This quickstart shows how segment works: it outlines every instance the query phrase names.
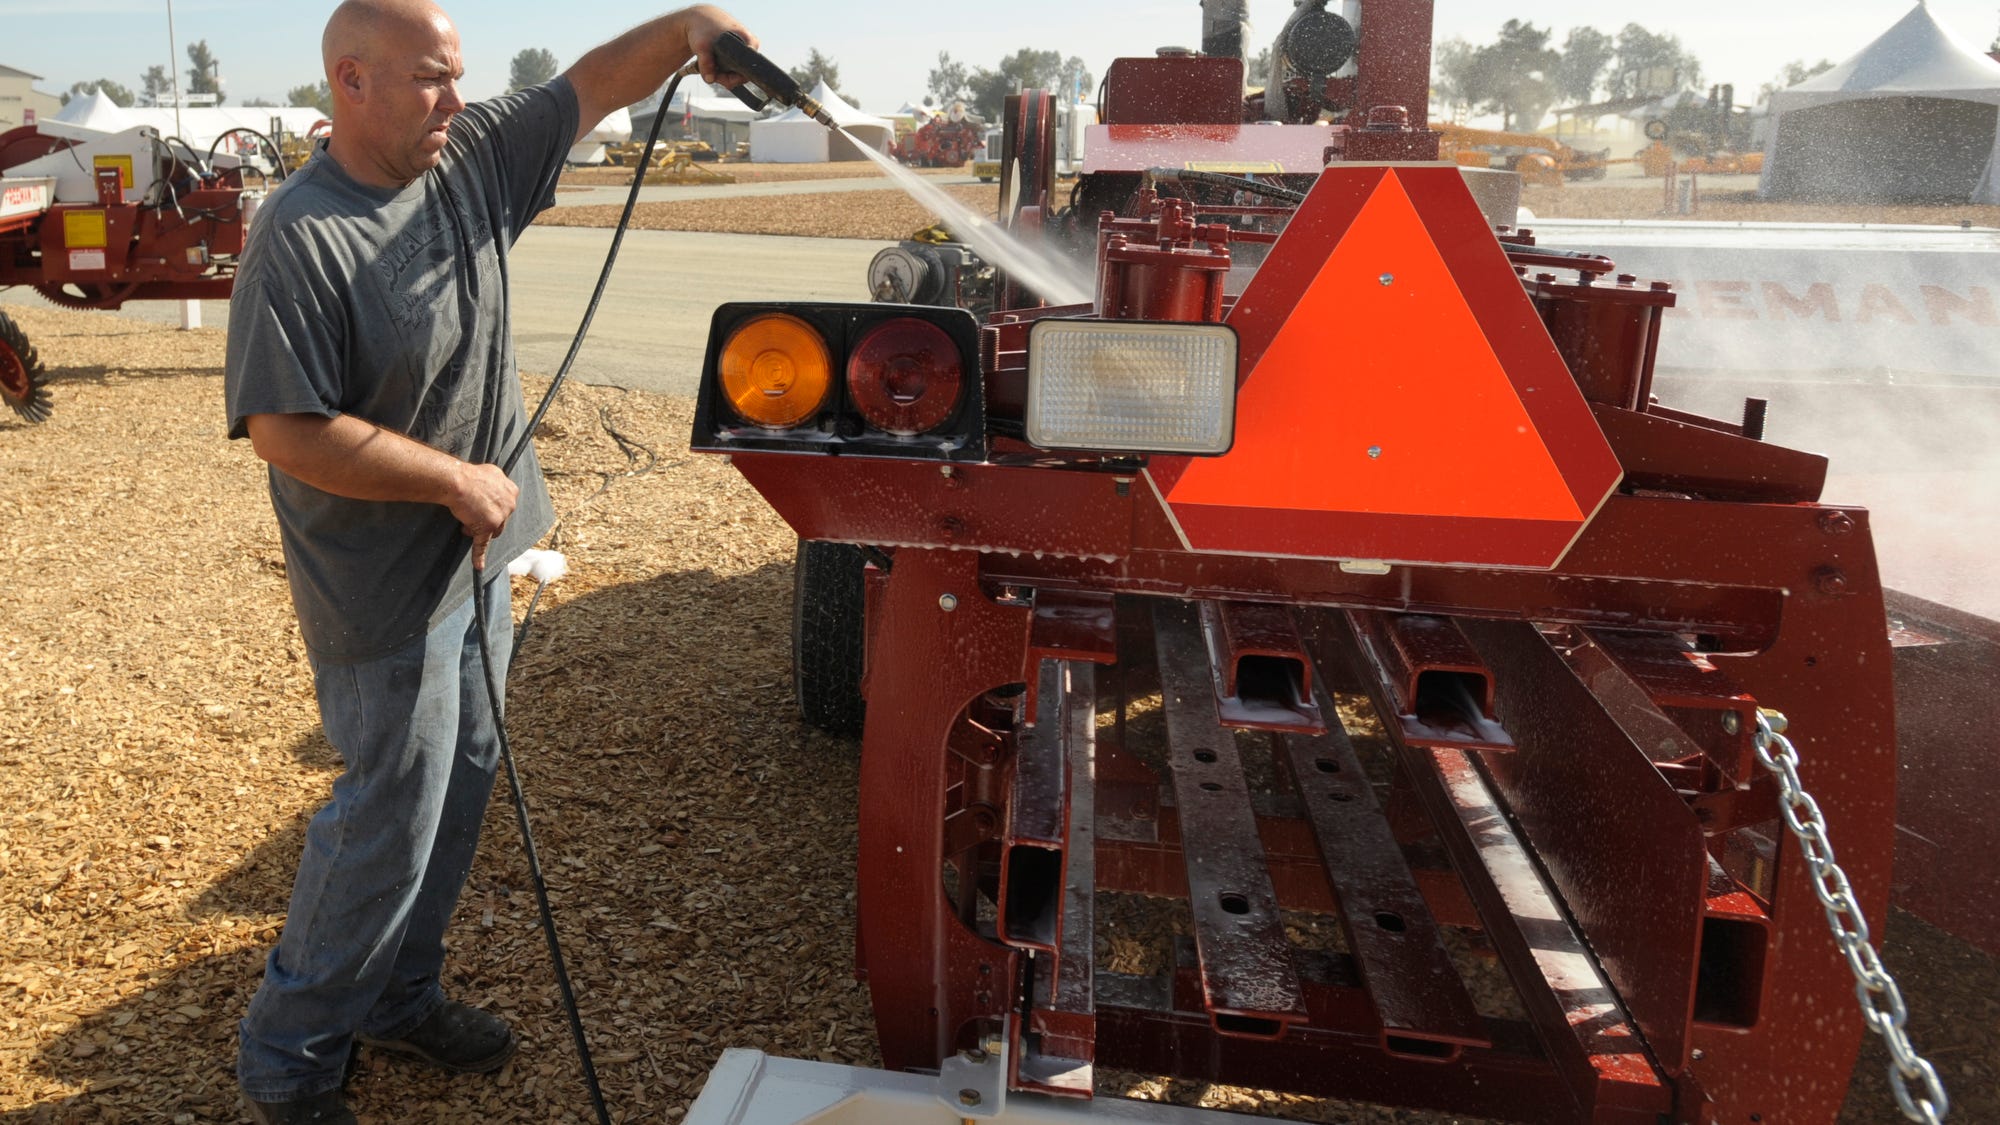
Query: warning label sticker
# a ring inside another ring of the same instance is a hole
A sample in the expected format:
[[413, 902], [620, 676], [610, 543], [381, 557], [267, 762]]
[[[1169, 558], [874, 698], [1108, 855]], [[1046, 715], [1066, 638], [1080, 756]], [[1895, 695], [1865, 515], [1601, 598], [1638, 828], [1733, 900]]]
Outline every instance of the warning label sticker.
[[64, 244], [72, 249], [104, 248], [108, 245], [107, 214], [102, 209], [64, 211], [63, 216]]
[[134, 173], [134, 157], [130, 154], [101, 154], [93, 157], [94, 169], [115, 168], [119, 170], [121, 190], [128, 192], [132, 190]]

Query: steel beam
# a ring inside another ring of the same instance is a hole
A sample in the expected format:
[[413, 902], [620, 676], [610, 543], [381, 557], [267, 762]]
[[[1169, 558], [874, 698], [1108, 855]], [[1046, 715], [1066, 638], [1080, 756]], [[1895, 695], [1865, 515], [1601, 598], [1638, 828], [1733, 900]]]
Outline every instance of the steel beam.
[[[1442, 943], [1440, 929], [1426, 905], [1345, 731], [1337, 723], [1322, 735], [1281, 735], [1283, 757], [1294, 787], [1310, 821], [1328, 875], [1333, 883], [1344, 932], [1381, 1024], [1383, 1047], [1392, 1054], [1437, 1060], [1455, 1059], [1464, 1047], [1491, 1044], [1482, 1019]], [[1322, 699], [1321, 711], [1332, 714], [1331, 702]]]
[[1193, 608], [1185, 603], [1161, 602], [1154, 613], [1161, 682], [1169, 739], [1169, 760], [1204, 990], [1204, 1003], [1219, 1034], [1273, 1040], [1306, 1015], [1301, 994], [1233, 734], [1220, 724], [1204, 647]]
[[1503, 727], [1492, 718], [1493, 676], [1452, 619], [1418, 614], [1393, 614], [1351, 609], [1345, 614], [1366, 672], [1379, 684], [1384, 721], [1397, 721], [1403, 741], [1411, 746], [1450, 746], [1466, 749], [1511, 750], [1514, 742]]
[[[1406, 753], [1414, 787], [1431, 813], [1502, 960], [1554, 1066], [1564, 1079], [1575, 1121], [1601, 1121], [1600, 1110], [1609, 1106], [1662, 1114], [1671, 1108], [1674, 1095], [1653, 1063], [1617, 992], [1599, 969], [1581, 933], [1573, 925], [1470, 756], [1458, 750], [1415, 747]], [[1558, 1119], [1558, 1107], [1551, 1105], [1549, 1119]]]
[[1069, 800], [1065, 846], [1066, 864], [1061, 899], [1062, 920], [1053, 956], [1037, 956], [1031, 960], [1030, 1007], [1024, 1020], [1016, 1020], [1013, 1086], [1058, 1096], [1091, 1097], [1096, 1034], [1095, 1005], [1095, 669], [1087, 663], [1066, 665], [1069, 681], [1062, 716]]

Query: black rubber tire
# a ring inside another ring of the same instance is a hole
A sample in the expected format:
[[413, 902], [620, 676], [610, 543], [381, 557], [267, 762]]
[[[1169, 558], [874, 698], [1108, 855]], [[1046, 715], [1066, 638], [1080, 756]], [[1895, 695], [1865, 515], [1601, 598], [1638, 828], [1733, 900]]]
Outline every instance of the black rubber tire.
[[860, 689], [864, 647], [864, 557], [859, 546], [800, 539], [796, 555], [793, 619], [793, 671], [796, 701], [803, 721], [823, 731], [840, 736], [858, 736], [864, 727], [865, 705]]
[[36, 350], [16, 323], [4, 314], [0, 314], [0, 399], [28, 423], [38, 423], [47, 419], [51, 412], [52, 397], [46, 386], [46, 375]]

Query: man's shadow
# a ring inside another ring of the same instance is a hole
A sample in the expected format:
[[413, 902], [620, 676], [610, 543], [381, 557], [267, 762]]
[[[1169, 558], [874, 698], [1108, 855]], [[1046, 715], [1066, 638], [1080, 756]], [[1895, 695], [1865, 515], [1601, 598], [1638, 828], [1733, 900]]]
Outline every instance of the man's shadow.
[[[610, 588], [541, 610], [509, 677], [509, 728], [566, 957], [608, 1102], [637, 1120], [655, 1120], [691, 1100], [721, 1048], [746, 1045], [794, 1055], [874, 1062], [865, 992], [852, 982], [852, 885], [857, 745], [810, 731], [796, 720], [789, 669], [791, 566], [788, 561], [727, 578], [701, 569]], [[508, 1017], [524, 1043], [503, 1075], [452, 1077], [363, 1050], [348, 1095], [358, 1114], [413, 1121], [583, 1120], [589, 1109], [552, 977], [504, 771], [488, 811], [479, 855], [450, 932], [446, 993]], [[28, 1072], [86, 1092], [0, 1115], [0, 1123], [240, 1121], [235, 1072], [236, 1026], [262, 976], [269, 938], [164, 971], [136, 996], [82, 1017], [33, 1056]], [[187, 915], [276, 935], [302, 848], [310, 808], [279, 826], [193, 901]], [[317, 769], [338, 768], [338, 757], [316, 729], [291, 748], [298, 762]]]

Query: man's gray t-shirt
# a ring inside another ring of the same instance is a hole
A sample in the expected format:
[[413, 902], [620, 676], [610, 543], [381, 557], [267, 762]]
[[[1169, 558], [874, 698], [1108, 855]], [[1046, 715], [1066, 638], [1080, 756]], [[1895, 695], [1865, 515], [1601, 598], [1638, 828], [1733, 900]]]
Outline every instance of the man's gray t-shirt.
[[[467, 107], [451, 123], [441, 164], [402, 189], [373, 188], [353, 180], [323, 150], [276, 189], [257, 215], [232, 293], [226, 371], [229, 436], [246, 437], [246, 417], [264, 413], [352, 414], [473, 463], [498, 463], [526, 427], [506, 297], [510, 247], [536, 214], [553, 203], [553, 188], [578, 127], [578, 102], [566, 78]], [[369, 659], [397, 650], [463, 604], [471, 591], [470, 540], [447, 508], [431, 504], [353, 500], [326, 493], [272, 468], [270, 487], [303, 638], [316, 657], [341, 663]], [[531, 442], [510, 475], [521, 490], [516, 511], [489, 549], [484, 575], [490, 580], [552, 526], [551, 505]]]

